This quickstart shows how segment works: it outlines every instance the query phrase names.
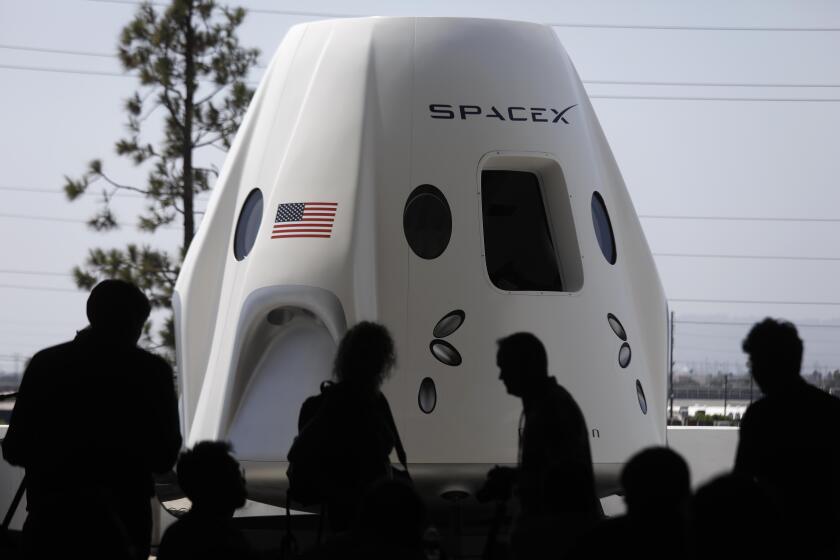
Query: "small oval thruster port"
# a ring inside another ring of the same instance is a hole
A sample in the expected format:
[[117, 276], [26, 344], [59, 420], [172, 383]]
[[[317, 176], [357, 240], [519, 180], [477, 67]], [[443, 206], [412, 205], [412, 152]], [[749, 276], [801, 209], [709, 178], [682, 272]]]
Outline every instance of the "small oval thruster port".
[[430, 414], [435, 409], [437, 400], [437, 395], [435, 383], [430, 377], [427, 377], [422, 380], [418, 395], [418, 404], [421, 410], [426, 414]]
[[430, 344], [430, 349], [435, 358], [446, 365], [453, 366], [458, 366], [463, 362], [460, 353], [450, 344], [442, 340], [433, 340]]
[[436, 325], [433, 330], [433, 336], [437, 338], [444, 338], [454, 333], [463, 324], [465, 317], [464, 311], [460, 310], [454, 310], [443, 317]]
[[622, 368], [626, 368], [630, 364], [631, 358], [632, 353], [629, 344], [625, 342], [621, 345], [618, 356], [618, 360], [619, 364]]

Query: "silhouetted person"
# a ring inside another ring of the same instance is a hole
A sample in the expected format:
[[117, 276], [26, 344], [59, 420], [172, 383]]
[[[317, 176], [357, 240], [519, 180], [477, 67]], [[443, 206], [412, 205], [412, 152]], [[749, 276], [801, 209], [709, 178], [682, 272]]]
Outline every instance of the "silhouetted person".
[[[136, 346], [151, 309], [148, 300], [138, 288], [121, 280], [104, 280], [93, 289], [86, 304], [90, 327], [79, 332], [73, 341], [40, 351], [31, 360], [25, 372], [3, 447], [4, 459], [26, 469], [28, 516], [24, 526], [24, 545], [30, 556], [43, 556], [44, 546], [60, 546], [53, 535], [55, 526], [63, 526], [75, 540], [87, 533], [107, 541], [122, 532], [130, 544], [133, 558], [148, 558], [151, 531], [151, 499], [154, 487], [152, 474], [171, 470], [181, 444], [178, 413], [171, 367], [162, 359]], [[113, 511], [115, 523], [94, 524], [80, 518], [75, 509], [95, 501], [103, 511]], [[85, 521], [85, 530], [73, 535], [71, 525]]]
[[766, 318], [752, 328], [743, 343], [743, 349], [749, 356], [752, 375], [765, 396], [749, 406], [741, 421], [740, 435], [735, 464], [735, 472], [753, 478], [778, 506], [792, 547], [804, 557], [839, 557], [838, 528], [840, 524], [840, 400], [805, 382], [800, 375], [803, 345], [794, 326], [788, 322]]
[[235, 510], [245, 505], [246, 499], [245, 481], [238, 462], [230, 455], [231, 447], [227, 442], [203, 441], [181, 454], [177, 467], [178, 483], [192, 503], [191, 510], [168, 528], [161, 542], [158, 553], [158, 560], [211, 560], [248, 559], [255, 558], [255, 554], [241, 532], [232, 522]]
[[724, 553], [730, 558], [800, 558], [796, 550], [783, 550], [784, 541], [779, 538], [781, 526], [778, 512], [769, 498], [752, 479], [735, 474], [726, 474], [716, 478], [699, 489], [691, 501], [692, 539], [693, 558], [698, 560], [721, 557]]
[[621, 481], [628, 513], [624, 515], [603, 521], [579, 541], [570, 557], [575, 559], [594, 558], [612, 559], [617, 557], [672, 558], [683, 558], [688, 551], [687, 528], [687, 507], [691, 495], [689, 470], [685, 461], [679, 454], [665, 447], [651, 447], [640, 452], [631, 458], [622, 470]]
[[[576, 510], [584, 525], [597, 519], [600, 511], [600, 504], [595, 493], [594, 477], [588, 432], [582, 412], [569, 392], [548, 375], [547, 355], [543, 344], [532, 334], [523, 332], [511, 335], [498, 341], [497, 364], [500, 370], [499, 377], [510, 394], [523, 400], [523, 422], [519, 444], [519, 465], [515, 471], [497, 467], [488, 473], [487, 487], [503, 487], [513, 483], [520, 505], [520, 511], [511, 534], [511, 548], [515, 557], [524, 558], [534, 552], [528, 548], [535, 528], [541, 528], [547, 516], [551, 517], [567, 504], [552, 503], [561, 496]], [[576, 489], [559, 486], [556, 473], [566, 473], [575, 480]], [[552, 492], [546, 492], [547, 485], [555, 484]]]
[[379, 480], [369, 487], [361, 501], [352, 531], [335, 536], [321, 546], [314, 549], [304, 556], [305, 560], [425, 560], [423, 534], [426, 527], [426, 507], [411, 485], [401, 480]]
[[360, 500], [369, 486], [376, 481], [393, 475], [390, 459], [391, 452], [397, 447], [401, 462], [405, 463], [405, 456], [388, 402], [379, 389], [396, 361], [393, 342], [385, 326], [370, 322], [361, 322], [347, 332], [339, 345], [334, 364], [335, 384], [324, 384], [321, 395], [308, 398], [302, 406], [299, 421], [300, 433], [289, 454], [292, 471], [305, 464], [319, 468], [316, 482], [321, 498], [326, 503], [328, 520], [333, 531], [344, 531], [350, 527]]

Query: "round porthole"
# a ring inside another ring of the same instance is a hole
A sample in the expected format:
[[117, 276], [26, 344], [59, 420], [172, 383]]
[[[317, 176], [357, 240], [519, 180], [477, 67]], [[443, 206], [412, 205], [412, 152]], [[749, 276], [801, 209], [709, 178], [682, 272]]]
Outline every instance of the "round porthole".
[[465, 313], [461, 310], [456, 310], [449, 313], [440, 320], [433, 329], [433, 336], [437, 338], [444, 338], [455, 332], [462, 324], [465, 318]]
[[441, 255], [448, 245], [452, 230], [452, 217], [449, 205], [443, 193], [437, 188], [431, 185], [422, 185], [413, 190], [405, 205], [403, 219], [404, 233], [407, 241], [413, 252], [423, 259], [433, 259]]
[[450, 343], [440, 340], [435, 340], [430, 343], [430, 349], [435, 358], [439, 361], [447, 365], [454, 366], [458, 366], [463, 362], [460, 353]]
[[616, 316], [610, 313], [609, 313], [607, 317], [608, 322], [610, 326], [614, 332], [621, 340], [626, 341], [627, 339], [627, 335], [625, 330], [623, 326]]
[[621, 345], [618, 356], [618, 360], [619, 364], [622, 368], [626, 368], [630, 364], [631, 358], [631, 349], [628, 343], [625, 342]]
[[426, 414], [430, 414], [436, 407], [437, 396], [435, 383], [431, 378], [427, 377], [422, 380], [418, 395], [418, 404], [420, 409]]
[[638, 380], [636, 380], [636, 388], [638, 400], [641, 410], [646, 416], [648, 408], [644, 391], [641, 382]]
[[615, 264], [617, 258], [614, 234], [604, 200], [600, 194], [596, 191], [592, 195], [591, 207], [593, 223], [598, 244], [606, 260], [611, 264]]
[[244, 259], [250, 252], [256, 240], [263, 212], [263, 197], [260, 189], [254, 189], [248, 195], [242, 207], [236, 226], [233, 249], [235, 258], [240, 261]]

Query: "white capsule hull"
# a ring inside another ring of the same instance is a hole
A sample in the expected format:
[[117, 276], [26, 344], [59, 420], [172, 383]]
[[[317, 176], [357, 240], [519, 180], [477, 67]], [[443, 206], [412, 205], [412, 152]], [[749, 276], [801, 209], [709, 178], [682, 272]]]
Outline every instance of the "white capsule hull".
[[[665, 442], [666, 369], [669, 360], [667, 306], [656, 268], [629, 196], [577, 73], [553, 31], [541, 25], [493, 20], [429, 18], [372, 18], [309, 23], [291, 29], [267, 70], [230, 151], [203, 222], [185, 260], [175, 293], [176, 327], [184, 428], [188, 445], [204, 439], [229, 439], [248, 468], [252, 491], [266, 501], [279, 502], [285, 489], [286, 453], [296, 432], [299, 405], [330, 373], [333, 350], [346, 328], [361, 320], [381, 321], [391, 330], [397, 346], [398, 366], [384, 386], [420, 487], [431, 496], [456, 487], [472, 492], [489, 466], [516, 462], [521, 401], [506, 394], [495, 364], [496, 339], [517, 331], [533, 331], [548, 347], [550, 372], [577, 398], [591, 432], [592, 451], [602, 495], [614, 491], [619, 467], [639, 448]], [[529, 173], [538, 181], [563, 290], [510, 289], [518, 281], [491, 270], [496, 248], [486, 246], [496, 226], [483, 199], [490, 192], [485, 171]], [[423, 259], [410, 245], [403, 225], [408, 200], [420, 185], [431, 185], [442, 193], [451, 214], [451, 231], [442, 253]], [[281, 234], [303, 230], [285, 214], [306, 202], [330, 204], [308, 238]], [[598, 192], [611, 222], [615, 261], [612, 265], [599, 244], [593, 221], [593, 193]], [[454, 310], [464, 312], [461, 327], [443, 338], [435, 337], [435, 325]], [[437, 338], [459, 353], [461, 365], [446, 365], [429, 348]], [[256, 217], [241, 216], [246, 199], [257, 188], [263, 204]], [[619, 350], [625, 342], [631, 349], [630, 364], [619, 364]], [[256, 238], [244, 257], [234, 251], [248, 245], [248, 219]], [[621, 321], [626, 342], [610, 326], [609, 313]]]

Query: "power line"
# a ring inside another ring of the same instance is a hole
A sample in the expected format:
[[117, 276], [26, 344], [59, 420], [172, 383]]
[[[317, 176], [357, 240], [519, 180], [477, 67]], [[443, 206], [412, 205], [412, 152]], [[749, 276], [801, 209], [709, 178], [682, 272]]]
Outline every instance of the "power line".
[[575, 28], [638, 30], [677, 31], [714, 31], [757, 32], [840, 32], [840, 28], [832, 27], [769, 27], [747, 26], [700, 26], [678, 25], [638, 25], [616, 24], [576, 23], [550, 22], [544, 24], [552, 27]]
[[0, 330], [4, 332], [20, 333], [24, 334], [29, 333], [39, 333], [56, 334], [79, 330], [78, 323], [72, 323], [73, 327], [69, 325], [65, 326], [65, 323], [57, 324], [31, 325], [33, 324], [16, 324], [0, 323]]
[[[65, 195], [65, 191], [61, 190], [41, 188], [32, 188], [8, 186], [0, 186], [0, 191], [29, 193], [36, 194], [52, 194]], [[112, 195], [114, 196], [143, 199], [147, 197], [137, 193], [130, 193], [118, 191]]]
[[815, 98], [793, 97], [765, 98], [767, 97], [717, 97], [695, 96], [669, 96], [637, 95], [619, 95], [589, 94], [589, 98], [594, 99], [637, 100], [658, 100], [681, 101], [710, 101], [733, 102], [776, 102], [829, 103], [840, 102], [840, 98]]
[[65, 54], [77, 56], [82, 56], [104, 58], [116, 58], [115, 54], [87, 51], [81, 51], [66, 49], [56, 49], [40, 47], [17, 45], [0, 44], [0, 49], [47, 53], [54, 54]]
[[0, 213], [0, 218], [46, 221], [73, 223], [80, 223], [87, 224], [87, 220], [69, 218], [31, 215], [12, 214], [6, 213]]
[[69, 332], [49, 331], [28, 332], [10, 331], [12, 332], [6, 331], [2, 335], [5, 340], [11, 337], [38, 338], [54, 338], [58, 336], [69, 336]]
[[701, 346], [681, 344], [674, 347], [676, 352], [680, 348], [684, 350], [690, 350], [711, 352], [727, 354], [735, 354], [739, 355], [744, 354], [742, 350], [734, 348], [730, 346], [721, 347]]
[[[786, 102], [815, 103], [831, 103], [840, 102], [840, 98], [778, 97], [774, 98], [764, 97], [719, 97], [685, 96], [620, 95], [595, 94], [589, 94], [590, 99], [637, 100], [659, 100], [682, 101], [709, 101], [732, 102]], [[84, 70], [48, 67], [41, 67], [0, 64], [0, 69], [5, 69], [27, 71], [35, 71], [66, 74], [136, 78], [137, 73], [121, 73], [105, 71]], [[251, 85], [256, 82], [247, 82]]]
[[782, 305], [804, 305], [827, 306], [840, 306], [840, 302], [824, 301], [781, 301], [759, 300], [722, 299], [684, 298], [668, 298], [668, 302], [693, 303], [713, 303], [736, 304]]
[[[688, 332], [682, 332], [682, 330], [677, 338], [698, 338], [703, 339], [726, 340], [730, 341], [734, 340], [739, 341], [743, 335], [742, 333], [719, 334], [715, 334]], [[827, 339], [823, 338], [815, 338], [812, 336], [804, 336], [805, 340], [809, 345], [822, 344], [829, 344], [836, 347], [838, 341], [837, 335]]]
[[[700, 325], [733, 326], [754, 326], [758, 321], [747, 322], [735, 321], [724, 321], [702, 320], [674, 320], [675, 324]], [[794, 323], [797, 328], [825, 328], [840, 329], [840, 324], [833, 325], [831, 324], [820, 324]]]
[[[543, 24], [552, 27], [577, 28], [619, 29], [658, 30], [725, 31], [754, 31], [777, 32], [839, 32], [840, 28], [826, 27], [769, 27], [747, 26], [698, 26], [676, 25], [638, 25], [616, 24], [580, 23], [558, 22], [547, 22]], [[370, 16], [362, 14], [331, 13], [260, 8], [246, 8], [247, 12], [283, 15], [314, 17], [341, 18], [361, 18]], [[138, 5], [139, 2], [132, 0], [87, 0], [91, 2], [128, 5]], [[161, 3], [152, 3], [156, 6], [166, 6]]]
[[[46, 221], [72, 223], [78, 223], [86, 224], [90, 223], [86, 220], [48, 216], [0, 213], [0, 218], [27, 220]], [[180, 226], [169, 224], [159, 226], [159, 228], [168, 229], [178, 229]], [[124, 223], [117, 223], [117, 226], [122, 227], [132, 227]]]
[[746, 216], [701, 216], [679, 215], [661, 215], [641, 214], [637, 216], [641, 219], [687, 220], [716, 221], [736, 221], [779, 222], [792, 222], [835, 223], [840, 223], [840, 218], [817, 218], [795, 217], [768, 217]]
[[[121, 73], [105, 71], [87, 70], [48, 67], [17, 65], [0, 64], [0, 69], [57, 73], [81, 75], [103, 76], [129, 78], [137, 78], [140, 76], [136, 73], [128, 72]], [[214, 83], [212, 80], [204, 79], [197, 80], [203, 83]]]
[[[266, 8], [246, 8], [246, 12], [255, 13], [307, 17], [337, 18], [341, 19], [348, 18], [364, 18], [369, 16], [361, 14], [331, 13], [274, 9]], [[134, 0], [87, 0], [91, 2], [106, 4], [131, 5], [138, 5], [141, 3]], [[154, 7], [165, 7], [168, 5], [160, 2], [150, 2]]]
[[56, 194], [64, 194], [63, 191], [53, 189], [37, 188], [16, 187], [10, 186], [0, 186], [0, 191], [25, 192], [37, 193]]
[[[635, 86], [680, 87], [721, 87], [766, 88], [840, 88], [840, 83], [760, 83], [726, 82], [682, 81], [657, 81], [635, 80], [593, 80], [583, 79], [581, 83], [595, 85]], [[0, 49], [57, 54], [113, 59], [117, 59], [119, 55], [103, 52], [83, 51], [68, 49], [60, 49], [23, 45], [0, 44]], [[267, 67], [262, 64], [256, 64], [255, 67], [263, 69]]]
[[69, 69], [50, 67], [38, 67], [18, 65], [14, 65], [0, 64], [0, 68], [5, 69], [28, 71], [35, 71], [57, 73], [83, 75], [106, 76], [110, 76], [128, 78], [135, 78], [138, 76], [133, 73], [121, 73], [104, 71], [84, 70]]
[[67, 288], [58, 288], [42, 286], [30, 286], [20, 285], [4, 284], [0, 284], [0, 288], [7, 289], [19, 289], [24, 290], [45, 291], [68, 292], [72, 292], [77, 293], [81, 295], [86, 295], [85, 292], [80, 290]]
[[[811, 103], [833, 103], [840, 102], [840, 98], [771, 97], [719, 97], [699, 96], [629, 95], [607, 94], [589, 94], [589, 99], [638, 100], [700, 101], [739, 102], [788, 102]], [[71, 69], [63, 68], [0, 64], [0, 69], [56, 73], [79, 75], [106, 76], [128, 78], [137, 78], [137, 74], [128, 72], [121, 73], [106, 71]], [[776, 87], [840, 87], [836, 86], [823, 85], [785, 86], [779, 85]], [[252, 85], [257, 82], [247, 82]], [[757, 84], [755, 87], [764, 87]], [[633, 85], [631, 82], [626, 85]], [[622, 82], [613, 82], [617, 84]]]
[[[52, 194], [65, 196], [65, 191], [58, 189], [52, 189], [32, 187], [10, 186], [0, 186], [0, 191], [28, 193], [33, 194]], [[142, 199], [149, 198], [144, 195], [133, 192], [126, 192], [123, 190], [119, 189], [108, 196]], [[200, 197], [211, 192], [211, 190], [203, 191], [195, 194], [196, 197]], [[99, 193], [89, 193], [95, 195]]]
[[43, 271], [17, 270], [7, 269], [0, 269], [0, 274], [12, 274], [31, 275], [54, 276], [72, 276], [72, 274], [70, 273], [59, 272]]
[[[118, 55], [110, 53], [87, 51], [82, 51], [67, 49], [58, 49], [21, 45], [4, 45], [0, 44], [0, 49], [33, 52], [79, 56], [114, 59], [119, 59]], [[266, 68], [266, 65], [256, 64], [255, 66], [259, 68]]]
[[0, 318], [0, 324], [12, 325], [27, 326], [54, 325], [59, 325], [74, 326], [79, 323], [75, 321], [63, 321], [51, 320], [35, 321], [23, 319], [14, 319], [10, 321], [5, 318]]
[[835, 262], [840, 261], [840, 257], [819, 257], [797, 256], [758, 255], [742, 255], [720, 254], [701, 254], [679, 253], [651, 253], [657, 257], [690, 258], [721, 259], [734, 259], [757, 260], [781, 260], [804, 261], [820, 261]]
[[644, 81], [636, 80], [630, 81], [608, 80], [582, 80], [584, 84], [601, 85], [619, 85], [679, 87], [741, 87], [764, 88], [840, 88], [840, 83], [832, 84], [817, 84], [763, 83], [723, 82], [659, 81]]

